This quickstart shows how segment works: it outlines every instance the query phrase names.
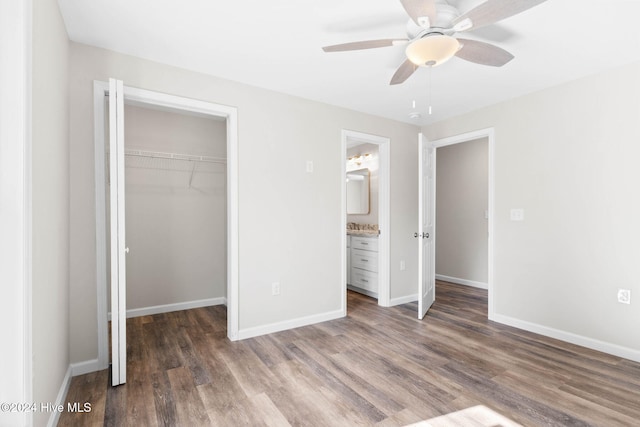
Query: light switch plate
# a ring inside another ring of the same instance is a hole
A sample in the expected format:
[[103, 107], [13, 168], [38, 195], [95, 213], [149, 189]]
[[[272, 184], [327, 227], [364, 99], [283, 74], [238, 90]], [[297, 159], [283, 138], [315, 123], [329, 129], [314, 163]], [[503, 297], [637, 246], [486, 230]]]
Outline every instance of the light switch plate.
[[306, 172], [308, 173], [312, 173], [314, 168], [313, 161], [309, 160], [306, 163]]
[[618, 289], [617, 296], [618, 302], [621, 303], [626, 304], [630, 304], [631, 300], [631, 290], [627, 289]]

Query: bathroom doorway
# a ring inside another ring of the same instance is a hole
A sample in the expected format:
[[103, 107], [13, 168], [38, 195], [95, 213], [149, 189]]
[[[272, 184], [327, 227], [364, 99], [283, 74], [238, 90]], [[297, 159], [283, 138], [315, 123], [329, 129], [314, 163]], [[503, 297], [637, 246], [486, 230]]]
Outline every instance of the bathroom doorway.
[[389, 229], [390, 217], [389, 148], [390, 140], [387, 138], [343, 129], [342, 137], [342, 222], [341, 233], [343, 241], [342, 272], [343, 282], [342, 307], [346, 316], [346, 299], [347, 289], [352, 289], [376, 298], [381, 306], [390, 306]]

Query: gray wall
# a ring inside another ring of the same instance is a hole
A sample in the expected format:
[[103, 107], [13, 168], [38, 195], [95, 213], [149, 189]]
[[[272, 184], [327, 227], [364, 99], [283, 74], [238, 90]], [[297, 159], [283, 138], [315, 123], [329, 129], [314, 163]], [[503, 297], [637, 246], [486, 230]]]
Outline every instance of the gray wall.
[[[198, 163], [191, 179], [191, 162], [133, 157], [126, 157], [125, 164], [127, 245], [130, 249], [127, 259], [127, 310], [214, 298], [224, 298], [226, 294], [226, 164]], [[224, 121], [125, 105], [125, 148], [226, 158], [226, 125]]]
[[488, 206], [488, 138], [480, 139], [437, 148], [436, 157], [436, 274], [457, 283], [486, 286], [488, 271], [488, 222], [485, 216]]
[[[32, 251], [33, 375], [33, 402], [54, 402], [69, 366], [69, 178], [69, 165], [68, 38], [56, 1], [33, 1], [33, 23], [32, 150]], [[37, 411], [34, 415], [34, 425], [44, 425], [51, 414]]]
[[[71, 356], [73, 363], [97, 358], [95, 207], [92, 88], [93, 80], [105, 81], [110, 77], [122, 78], [126, 85], [234, 106], [239, 110], [239, 310], [240, 330], [339, 311], [341, 299], [341, 256], [344, 231], [341, 227], [342, 156], [341, 132], [344, 128], [391, 138], [391, 299], [416, 294], [417, 272], [417, 255], [413, 235], [417, 222], [417, 127], [249, 86], [89, 46], [71, 43], [70, 67], [71, 83], [71, 271]], [[271, 282], [281, 282], [281, 295], [271, 296]], [[306, 160], [314, 161], [314, 172], [310, 174], [305, 171]], [[401, 259], [406, 261], [407, 268], [403, 272], [398, 269]]]
[[[633, 296], [640, 295], [640, 246], [637, 241], [640, 234], [640, 205], [636, 185], [640, 180], [640, 168], [636, 165], [640, 155], [640, 62], [534, 93], [426, 127], [425, 131], [432, 140], [490, 127], [495, 127], [495, 275], [494, 292], [495, 312], [503, 320], [541, 327], [548, 332], [564, 332], [567, 339], [584, 337], [589, 343], [623, 351], [640, 361], [640, 335], [637, 330], [640, 320], [637, 299], [628, 305], [617, 303], [617, 288], [630, 289]], [[510, 222], [510, 208], [524, 208], [524, 222]]]

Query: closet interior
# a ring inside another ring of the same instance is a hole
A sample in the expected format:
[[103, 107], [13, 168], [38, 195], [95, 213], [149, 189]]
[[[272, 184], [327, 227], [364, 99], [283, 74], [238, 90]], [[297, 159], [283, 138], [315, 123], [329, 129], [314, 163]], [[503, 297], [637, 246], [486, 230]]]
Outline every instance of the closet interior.
[[[226, 303], [227, 266], [226, 121], [212, 116], [180, 111], [171, 111], [135, 105], [125, 105], [125, 216], [126, 244], [129, 249], [126, 259], [126, 301], [127, 317], [132, 317]], [[106, 194], [107, 225], [109, 222], [109, 190]], [[109, 294], [107, 300], [109, 313], [111, 299]], [[107, 190], [109, 185], [107, 173]]]

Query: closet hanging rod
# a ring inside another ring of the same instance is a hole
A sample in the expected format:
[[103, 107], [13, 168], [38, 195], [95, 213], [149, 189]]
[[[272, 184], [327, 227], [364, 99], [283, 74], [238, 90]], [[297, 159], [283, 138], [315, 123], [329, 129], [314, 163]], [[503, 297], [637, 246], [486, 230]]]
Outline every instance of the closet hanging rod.
[[174, 160], [191, 161], [214, 163], [226, 163], [226, 159], [224, 158], [209, 156], [192, 155], [188, 154], [160, 152], [143, 150], [125, 149], [125, 156], [140, 157], [164, 159]]

